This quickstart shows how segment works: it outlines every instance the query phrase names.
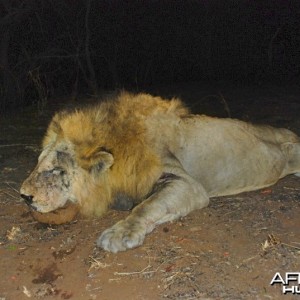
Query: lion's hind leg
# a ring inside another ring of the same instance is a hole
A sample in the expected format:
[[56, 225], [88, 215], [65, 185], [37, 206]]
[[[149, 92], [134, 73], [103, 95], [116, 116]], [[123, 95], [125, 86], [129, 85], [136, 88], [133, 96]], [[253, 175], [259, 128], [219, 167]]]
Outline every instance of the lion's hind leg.
[[146, 234], [151, 232], [157, 225], [174, 220], [186, 215], [193, 210], [207, 206], [209, 201], [208, 195], [202, 186], [187, 174], [180, 168], [168, 168], [154, 187], [153, 192], [149, 194], [149, 197], [133, 209], [132, 213], [124, 220], [120, 221], [110, 228], [103, 232], [97, 241], [97, 246], [114, 253], [136, 247], [142, 244]]
[[298, 143], [286, 143], [282, 145], [282, 149], [286, 155], [287, 159], [287, 162], [284, 175], [291, 174], [295, 174], [295, 175], [300, 177], [300, 142]]

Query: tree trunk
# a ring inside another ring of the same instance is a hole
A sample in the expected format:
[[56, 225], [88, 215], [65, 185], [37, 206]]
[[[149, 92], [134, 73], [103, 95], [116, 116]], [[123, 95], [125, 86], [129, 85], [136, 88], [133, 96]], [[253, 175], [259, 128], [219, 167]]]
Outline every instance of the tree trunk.
[[89, 78], [88, 83], [90, 88], [95, 95], [97, 95], [98, 91], [98, 87], [96, 79], [95, 71], [91, 60], [90, 49], [90, 36], [89, 21], [91, 2], [91, 0], [87, 0], [87, 5], [85, 17], [85, 28], [86, 32], [85, 47], [85, 51], [87, 67], [89, 74]]

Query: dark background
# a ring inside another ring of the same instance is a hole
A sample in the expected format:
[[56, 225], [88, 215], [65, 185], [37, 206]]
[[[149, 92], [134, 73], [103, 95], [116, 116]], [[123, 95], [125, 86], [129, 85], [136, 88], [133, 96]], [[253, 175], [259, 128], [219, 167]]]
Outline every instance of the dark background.
[[124, 88], [134, 90], [147, 90], [150, 86], [196, 81], [214, 82], [219, 81], [227, 81], [245, 85], [269, 82], [276, 84], [298, 83], [300, 78], [300, 1], [274, 0], [255, 1], [249, 0], [154, 1], [82, 0], [0, 0], [0, 112], [6, 112], [31, 104], [42, 105], [52, 97], [66, 96], [75, 97], [88, 94], [95, 95], [106, 89]]

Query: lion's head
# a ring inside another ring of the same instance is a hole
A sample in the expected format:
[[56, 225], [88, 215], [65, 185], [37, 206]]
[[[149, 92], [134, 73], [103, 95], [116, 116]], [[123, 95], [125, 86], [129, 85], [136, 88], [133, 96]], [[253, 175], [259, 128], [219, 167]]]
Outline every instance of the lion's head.
[[87, 215], [95, 214], [100, 215], [106, 211], [111, 197], [107, 179], [109, 171], [114, 162], [113, 155], [105, 149], [90, 142], [93, 130], [87, 122], [83, 123], [80, 114], [75, 113], [70, 117], [66, 118], [64, 114], [59, 114], [54, 117], [48, 129], [44, 142], [43, 150], [38, 159], [38, 164], [22, 185], [20, 191], [22, 197], [29, 206], [34, 210], [41, 213], [48, 213], [67, 206], [68, 203], [79, 204], [81, 212]]
[[153, 146], [153, 135], [157, 135], [155, 129], [150, 137], [148, 127], [157, 124], [157, 120], [163, 117], [176, 118], [188, 112], [177, 99], [168, 102], [158, 98], [142, 94], [135, 96], [123, 93], [113, 101], [105, 101], [97, 105], [78, 110], [57, 113], [52, 120], [43, 141], [43, 149], [36, 167], [23, 184], [20, 193], [28, 205], [37, 212], [48, 213], [64, 207], [69, 203], [76, 203], [84, 215], [92, 215], [101, 216], [109, 207], [130, 208], [151, 191], [153, 185], [161, 175], [162, 169], [162, 162], [158, 153], [163, 151], [163, 145]]

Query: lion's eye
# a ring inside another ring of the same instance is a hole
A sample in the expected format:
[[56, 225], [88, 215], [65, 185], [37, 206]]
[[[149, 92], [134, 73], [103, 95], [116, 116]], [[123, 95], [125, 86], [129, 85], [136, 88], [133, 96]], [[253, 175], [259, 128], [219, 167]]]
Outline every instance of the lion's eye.
[[55, 169], [51, 170], [52, 174], [55, 175], [62, 175], [66, 172], [61, 168], [53, 168]]

